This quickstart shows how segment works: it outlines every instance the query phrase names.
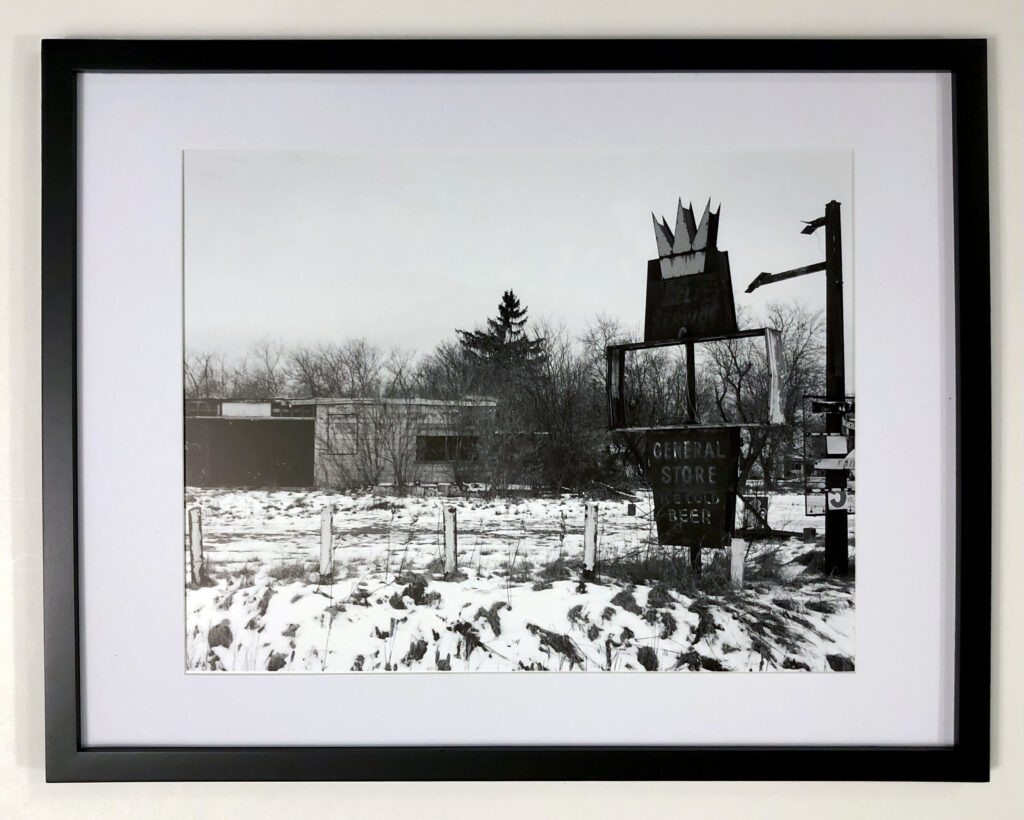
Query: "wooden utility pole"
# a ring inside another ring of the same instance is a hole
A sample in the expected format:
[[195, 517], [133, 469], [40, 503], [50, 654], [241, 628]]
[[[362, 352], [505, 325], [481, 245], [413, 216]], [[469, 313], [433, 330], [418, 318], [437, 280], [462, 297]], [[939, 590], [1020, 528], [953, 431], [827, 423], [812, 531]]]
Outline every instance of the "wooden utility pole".
[[[839, 409], [846, 401], [845, 377], [844, 321], [840, 204], [833, 200], [826, 205], [825, 217], [826, 331], [826, 398], [835, 404], [825, 418], [826, 434], [842, 434], [843, 413]], [[845, 575], [848, 571], [848, 510], [832, 510], [826, 503], [825, 522], [825, 572]], [[826, 496], [830, 490], [839, 489], [845, 490], [847, 486], [847, 474], [845, 470], [827, 470], [826, 475]]]
[[[746, 292], [750, 293], [760, 286], [819, 271], [826, 271], [826, 412], [825, 418], [826, 434], [841, 434], [846, 402], [842, 257], [840, 203], [833, 200], [825, 205], [825, 215], [807, 223], [800, 233], [813, 234], [818, 228], [825, 227], [825, 261], [779, 273], [762, 273], [747, 287]], [[826, 502], [825, 521], [825, 573], [844, 574], [848, 573], [848, 510], [832, 510]], [[826, 495], [833, 490], [845, 490], [847, 486], [847, 473], [845, 469], [826, 469]]]

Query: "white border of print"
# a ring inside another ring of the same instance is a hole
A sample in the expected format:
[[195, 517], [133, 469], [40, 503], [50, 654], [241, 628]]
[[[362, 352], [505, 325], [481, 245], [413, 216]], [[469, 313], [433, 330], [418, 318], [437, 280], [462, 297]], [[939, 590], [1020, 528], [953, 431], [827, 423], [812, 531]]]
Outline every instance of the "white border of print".
[[[88, 74], [81, 81], [80, 412], [83, 745], [662, 744], [946, 744], [953, 738], [954, 426], [952, 223], [948, 79], [924, 74], [709, 75], [160, 75]], [[386, 148], [675, 149], [690, 145], [725, 150], [850, 146], [854, 153], [858, 430], [857, 672], [851, 675], [766, 674], [742, 675], [184, 675], [181, 636], [181, 151], [188, 148], [365, 150]], [[702, 110], [700, 141], [687, 139], [687, 111]]]

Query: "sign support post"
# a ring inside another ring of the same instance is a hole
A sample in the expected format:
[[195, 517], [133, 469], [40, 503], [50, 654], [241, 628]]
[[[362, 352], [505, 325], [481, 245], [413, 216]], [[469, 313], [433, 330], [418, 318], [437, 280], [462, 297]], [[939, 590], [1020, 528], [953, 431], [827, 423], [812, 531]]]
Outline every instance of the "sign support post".
[[[686, 353], [686, 388], [687, 392], [686, 401], [687, 421], [691, 424], [697, 424], [696, 401], [695, 345], [691, 340], [685, 343]], [[702, 570], [701, 547], [692, 545], [689, 549], [690, 567], [693, 574], [699, 576]]]

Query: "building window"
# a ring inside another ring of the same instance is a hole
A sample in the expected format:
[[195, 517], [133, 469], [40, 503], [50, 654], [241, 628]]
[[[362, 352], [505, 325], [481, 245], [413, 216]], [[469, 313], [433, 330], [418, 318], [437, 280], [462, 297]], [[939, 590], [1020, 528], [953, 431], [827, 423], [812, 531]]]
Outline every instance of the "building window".
[[315, 417], [316, 406], [312, 404], [295, 404], [286, 400], [274, 400], [271, 405], [271, 415], [275, 417], [294, 417], [311, 418]]
[[201, 400], [187, 400], [185, 414], [189, 416], [215, 416], [220, 415], [218, 403], [213, 401]]
[[422, 463], [460, 461], [474, 460], [476, 456], [477, 436], [431, 436], [419, 435], [417, 439], [417, 461]]

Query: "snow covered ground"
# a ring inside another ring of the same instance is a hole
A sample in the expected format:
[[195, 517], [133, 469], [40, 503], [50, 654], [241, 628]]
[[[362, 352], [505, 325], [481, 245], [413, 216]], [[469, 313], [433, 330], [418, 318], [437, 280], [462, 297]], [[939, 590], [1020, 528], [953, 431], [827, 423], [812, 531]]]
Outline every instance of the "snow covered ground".
[[[581, 583], [584, 501], [578, 497], [509, 499], [396, 497], [311, 491], [188, 489], [185, 506], [201, 508], [208, 577], [200, 587], [187, 589], [186, 666], [192, 671], [312, 671], [710, 670], [851, 670], [854, 665], [854, 581], [828, 578], [819, 572], [823, 519], [804, 516], [803, 495], [775, 495], [769, 506], [769, 522], [778, 529], [818, 528], [817, 544], [794, 539], [749, 544], [746, 563], [747, 583], [742, 591], [729, 589], [727, 555], [705, 550], [703, 579], [696, 581], [685, 574], [686, 550], [670, 563], [656, 542], [649, 494], [640, 496], [635, 515], [628, 515], [625, 500], [600, 503], [597, 579]], [[441, 571], [443, 547], [442, 507], [451, 504], [458, 509], [459, 576], [445, 580]], [[333, 576], [319, 578], [320, 510], [333, 503]]]

